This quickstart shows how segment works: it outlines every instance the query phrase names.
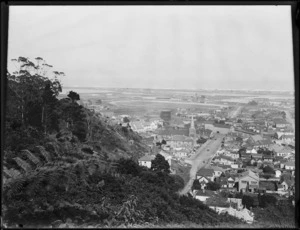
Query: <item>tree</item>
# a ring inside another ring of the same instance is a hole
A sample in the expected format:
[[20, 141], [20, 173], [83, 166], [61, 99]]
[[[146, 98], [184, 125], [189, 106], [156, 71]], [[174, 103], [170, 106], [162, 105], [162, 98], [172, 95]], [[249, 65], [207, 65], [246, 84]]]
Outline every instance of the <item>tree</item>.
[[193, 190], [200, 190], [201, 189], [201, 185], [199, 181], [200, 180], [195, 179], [197, 180], [194, 180], [192, 187]]
[[166, 141], [163, 139], [161, 142], [162, 145], [166, 145]]
[[50, 115], [52, 122], [54, 117], [52, 114], [53, 109], [47, 109], [51, 103], [54, 104], [57, 102], [53, 99], [58, 96], [61, 91], [61, 85], [58, 79], [59, 76], [64, 76], [63, 72], [49, 71], [53, 66], [49, 65], [40, 57], [36, 58], [36, 63], [32, 62], [28, 58], [20, 57], [17, 59], [11, 59], [16, 68], [13, 74], [7, 73], [8, 86], [7, 95], [7, 116], [11, 119], [19, 122], [27, 127], [29, 125], [34, 126], [41, 129], [43, 127], [45, 132], [50, 123], [49, 120], [44, 118]]
[[123, 120], [123, 122], [127, 123], [130, 122], [129, 118], [128, 117], [124, 117]]
[[117, 171], [122, 174], [130, 174], [134, 176], [138, 176], [141, 173], [142, 169], [138, 164], [131, 159], [127, 159], [121, 158], [118, 162], [117, 161], [118, 165]]
[[77, 136], [80, 141], [84, 142], [86, 140], [87, 132], [87, 128], [85, 123], [81, 121], [77, 121], [74, 125], [73, 130], [72, 128], [72, 133], [76, 136]]
[[222, 186], [218, 183], [210, 181], [210, 183], [209, 181], [206, 185], [206, 189], [210, 190], [215, 191], [219, 190], [221, 187]]
[[270, 166], [268, 165], [263, 168], [263, 172], [269, 174], [275, 174], [275, 172], [273, 168]]
[[249, 208], [254, 206], [254, 201], [253, 197], [247, 195], [243, 195], [242, 199], [242, 203], [247, 209], [251, 209]]
[[206, 139], [201, 137], [202, 138], [197, 139], [197, 144], [204, 144], [207, 140]]
[[151, 169], [158, 172], [163, 172], [170, 173], [170, 167], [168, 161], [166, 161], [164, 157], [160, 154], [157, 154], [154, 160], [151, 161]]
[[80, 97], [78, 93], [72, 91], [71, 90], [67, 96], [72, 100], [72, 104], [73, 103], [77, 101], [80, 100]]

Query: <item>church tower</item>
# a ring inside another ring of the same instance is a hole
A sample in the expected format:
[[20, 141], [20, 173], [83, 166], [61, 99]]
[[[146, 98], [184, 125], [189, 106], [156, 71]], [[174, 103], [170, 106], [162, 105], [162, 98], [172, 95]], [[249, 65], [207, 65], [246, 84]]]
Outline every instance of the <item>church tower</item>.
[[191, 121], [191, 125], [189, 131], [189, 136], [195, 138], [196, 136], [196, 129], [195, 128], [193, 116], [192, 115]]

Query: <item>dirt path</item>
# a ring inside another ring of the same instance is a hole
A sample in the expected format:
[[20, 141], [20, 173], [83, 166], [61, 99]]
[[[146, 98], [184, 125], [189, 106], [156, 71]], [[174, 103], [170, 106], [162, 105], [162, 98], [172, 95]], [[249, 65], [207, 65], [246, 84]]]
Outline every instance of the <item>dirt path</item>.
[[209, 164], [217, 150], [218, 150], [222, 143], [221, 143], [224, 137], [224, 135], [218, 134], [216, 134], [214, 138], [212, 140], [208, 140], [204, 145], [202, 145], [195, 155], [185, 161], [192, 163], [192, 167], [190, 171], [190, 179], [183, 189], [178, 193], [181, 195], [185, 194], [189, 192], [193, 184], [197, 171], [208, 164]]

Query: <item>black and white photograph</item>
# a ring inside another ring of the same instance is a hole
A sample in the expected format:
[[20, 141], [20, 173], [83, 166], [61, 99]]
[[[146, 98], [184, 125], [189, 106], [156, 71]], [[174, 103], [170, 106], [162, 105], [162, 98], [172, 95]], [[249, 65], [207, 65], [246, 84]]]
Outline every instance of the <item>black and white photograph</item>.
[[154, 5], [10, 5], [8, 19], [7, 60], [6, 70], [4, 136], [2, 166], [2, 228], [298, 228], [295, 211], [297, 206], [296, 185], [297, 180], [295, 124], [295, 69], [293, 33], [294, 25], [291, 5], [181, 5], [177, 4]]

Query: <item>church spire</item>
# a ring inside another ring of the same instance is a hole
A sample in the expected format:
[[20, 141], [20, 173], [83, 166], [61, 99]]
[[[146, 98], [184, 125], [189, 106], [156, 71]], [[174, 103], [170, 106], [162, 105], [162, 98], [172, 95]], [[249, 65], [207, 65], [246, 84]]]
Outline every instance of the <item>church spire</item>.
[[194, 137], [196, 136], [196, 131], [194, 123], [193, 114], [191, 118], [191, 123], [189, 131], [189, 136]]
[[194, 129], [195, 129], [193, 116], [192, 114], [191, 121], [191, 128]]

